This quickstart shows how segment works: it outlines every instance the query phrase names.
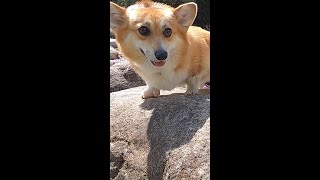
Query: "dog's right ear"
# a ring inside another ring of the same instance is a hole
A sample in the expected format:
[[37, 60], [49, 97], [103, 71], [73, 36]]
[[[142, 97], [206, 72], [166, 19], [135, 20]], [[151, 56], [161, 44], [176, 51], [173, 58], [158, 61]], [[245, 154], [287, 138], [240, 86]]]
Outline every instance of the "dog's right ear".
[[115, 29], [122, 25], [125, 21], [125, 15], [126, 9], [112, 2], [110, 2], [110, 28], [114, 30]]

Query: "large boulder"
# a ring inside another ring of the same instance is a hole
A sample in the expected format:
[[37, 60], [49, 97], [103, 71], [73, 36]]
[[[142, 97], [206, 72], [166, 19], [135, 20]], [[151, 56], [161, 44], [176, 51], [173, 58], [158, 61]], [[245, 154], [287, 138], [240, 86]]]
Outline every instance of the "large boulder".
[[210, 180], [210, 94], [194, 95], [186, 96], [182, 94], [187, 90], [183, 87], [179, 87], [171, 91], [161, 91], [160, 97], [143, 100], [140, 95], [148, 87], [142, 86], [111, 93], [110, 94], [110, 142], [111, 146], [110, 151], [111, 160], [110, 165], [112, 165], [110, 172], [113, 176], [110, 178], [115, 180], [144, 179], [155, 180], [166, 179], [193, 179]]
[[146, 84], [142, 79], [130, 66], [127, 60], [118, 60], [117, 63], [116, 63], [111, 66], [110, 67], [110, 92], [120, 91], [121, 90], [139, 86], [147, 85]]

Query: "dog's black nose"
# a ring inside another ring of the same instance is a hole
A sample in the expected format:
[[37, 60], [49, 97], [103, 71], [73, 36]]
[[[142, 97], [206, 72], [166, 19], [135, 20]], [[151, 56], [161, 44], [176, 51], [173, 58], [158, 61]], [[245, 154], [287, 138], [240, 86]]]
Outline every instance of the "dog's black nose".
[[155, 52], [155, 57], [159, 60], [165, 60], [167, 57], [167, 52], [165, 50], [161, 49], [160, 49], [156, 51]]

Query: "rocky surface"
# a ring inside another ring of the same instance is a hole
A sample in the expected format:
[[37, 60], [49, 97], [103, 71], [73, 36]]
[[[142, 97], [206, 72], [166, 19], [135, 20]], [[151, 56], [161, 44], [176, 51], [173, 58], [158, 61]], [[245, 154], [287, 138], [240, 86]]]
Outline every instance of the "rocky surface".
[[124, 162], [124, 161], [121, 155], [117, 155], [115, 156], [114, 154], [110, 153], [110, 177], [111, 179], [115, 178], [118, 174], [120, 169], [121, 169]]
[[138, 74], [130, 67], [129, 63], [125, 60], [121, 61], [120, 59], [119, 62], [111, 66], [110, 67], [110, 92], [120, 91], [121, 90], [139, 86], [147, 85], [146, 84]]
[[119, 50], [118, 49], [118, 48], [114, 34], [112, 30], [110, 28], [110, 66], [114, 65], [115, 64], [120, 62], [127, 61], [121, 54]]
[[119, 59], [120, 55], [119, 57], [119, 52], [114, 48], [111, 46], [110, 47], [110, 60]]
[[112, 176], [111, 179], [119, 180], [144, 179], [155, 180], [166, 179], [186, 179], [205, 180], [210, 179], [210, 170], [209, 172], [210, 160], [210, 94], [194, 95], [184, 96], [185, 88], [180, 86], [172, 91], [161, 91], [160, 98], [142, 99], [141, 96], [142, 92], [146, 89], [146, 85], [116, 92], [110, 93], [110, 140], [111, 146], [110, 150], [111, 164], [110, 172]]

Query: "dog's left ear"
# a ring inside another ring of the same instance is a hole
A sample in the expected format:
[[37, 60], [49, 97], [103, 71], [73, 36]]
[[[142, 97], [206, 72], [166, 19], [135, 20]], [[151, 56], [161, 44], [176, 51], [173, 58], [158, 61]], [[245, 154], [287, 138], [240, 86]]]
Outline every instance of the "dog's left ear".
[[192, 2], [188, 3], [186, 3], [181, 5], [174, 9], [174, 12], [177, 18], [179, 24], [187, 29], [192, 25], [196, 17], [197, 13], [197, 4]]

